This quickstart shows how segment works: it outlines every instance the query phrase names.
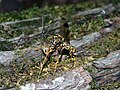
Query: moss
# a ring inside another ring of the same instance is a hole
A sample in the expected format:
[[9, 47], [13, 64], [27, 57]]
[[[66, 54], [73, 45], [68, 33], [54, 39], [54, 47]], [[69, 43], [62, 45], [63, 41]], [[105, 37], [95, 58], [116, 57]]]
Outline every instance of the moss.
[[112, 33], [107, 36], [106, 36], [98, 41], [98, 42], [93, 43], [91, 46], [86, 46], [85, 48], [90, 51], [93, 52], [94, 52], [94, 57], [99, 57], [97, 58], [102, 57], [103, 57], [110, 53], [111, 52], [117, 50], [119, 50], [120, 49], [119, 45], [120, 47], [120, 31], [118, 30]]
[[[27, 10], [24, 10], [20, 12], [2, 13], [0, 13], [0, 22], [2, 22], [26, 19], [36, 17], [42, 16], [44, 14], [51, 14], [52, 17], [48, 17], [46, 21], [46, 24], [50, 24], [49, 23], [53, 17], [60, 17], [64, 16], [68, 21], [72, 23], [71, 25], [70, 23], [71, 37], [69, 38], [74, 39], [81, 39], [82, 36], [86, 35], [99, 30], [103, 25], [104, 27], [103, 18], [104, 17], [97, 17], [95, 18], [91, 16], [89, 18], [87, 17], [81, 17], [71, 18], [74, 13], [76, 13], [77, 10], [83, 10], [96, 7], [95, 6], [94, 3], [89, 2], [87, 3], [80, 3], [76, 5], [60, 6], [47, 7], [39, 9], [39, 8], [35, 6]], [[46, 65], [46, 66], [44, 69], [42, 75], [40, 72], [40, 60], [35, 61], [34, 59], [28, 60], [30, 59], [25, 59], [24, 61], [20, 62], [19, 63], [15, 61], [13, 62], [12, 63], [10, 67], [11, 71], [9, 74], [5, 68], [7, 67], [1, 66], [0, 73], [0, 86], [5, 86], [9, 87], [14, 86], [18, 86], [27, 82], [34, 82], [42, 78], [44, 78], [49, 76], [53, 76], [57, 73], [54, 72], [55, 67], [55, 60], [51, 59], [50, 63]], [[58, 65], [58, 69], [57, 67], [58, 72], [62, 72], [68, 70], [85, 65], [86, 64], [98, 59], [99, 58], [104, 57], [109, 53], [112, 51], [119, 50], [120, 48], [120, 30], [118, 30], [106, 36], [98, 41], [97, 41], [90, 46], [85, 46], [86, 51], [89, 51], [93, 53], [91, 56], [85, 56], [84, 58], [78, 57], [77, 58], [76, 63], [74, 63], [74, 61], [70, 59], [68, 59], [61, 61]], [[37, 30], [31, 29], [27, 29], [23, 31], [14, 32], [15, 35], [13, 37], [19, 36], [21, 33], [25, 33], [27, 35], [37, 32]], [[36, 40], [33, 41], [25, 44], [21, 47], [23, 48], [30, 47], [34, 44]], [[31, 23], [25, 23], [22, 25], [18, 25], [11, 27], [14, 28], [20, 27], [25, 25], [28, 26], [34, 23], [35, 22]], [[9, 43], [4, 43], [6, 44], [1, 43], [3, 44], [0, 44], [0, 48], [1, 50], [5, 50], [5, 45], [9, 45]], [[91, 73], [94, 69], [92, 68], [84, 68], [87, 70]], [[18, 54], [23, 55], [23, 51], [22, 53], [21, 50], [19, 50], [15, 53]], [[92, 88], [96, 87], [98, 88], [100, 88], [96, 86], [94, 80], [93, 83]], [[6, 37], [6, 34], [1, 34], [1, 31], [0, 34], [2, 37]], [[113, 17], [117, 15], [113, 13], [110, 17]], [[119, 83], [115, 83], [115, 87], [120, 85], [119, 84]], [[109, 85], [108, 86], [109, 88], [113, 88]], [[38, 21], [36, 25], [40, 26], [37, 24], [39, 23]], [[36, 39], [40, 41], [42, 40], [40, 39]], [[9, 48], [11, 47], [8, 48], [11, 50], [13, 50]]]
[[7, 41], [3, 42], [0, 42], [0, 51], [7, 51], [14, 50], [15, 46], [16, 45], [10, 42], [5, 42]]
[[99, 85], [101, 86], [96, 85], [96, 82], [93, 80], [92, 79], [91, 86], [90, 90], [105, 90], [103, 89], [111, 90], [118, 89], [120, 86], [120, 82], [116, 82], [104, 85]]

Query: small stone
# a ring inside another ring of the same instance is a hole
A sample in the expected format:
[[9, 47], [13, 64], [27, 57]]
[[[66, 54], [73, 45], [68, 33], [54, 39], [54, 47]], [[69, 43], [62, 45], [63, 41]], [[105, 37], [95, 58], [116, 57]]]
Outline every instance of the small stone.
[[0, 64], [2, 64], [6, 66], [6, 65], [10, 65], [8, 64], [13, 60], [15, 55], [13, 54], [15, 54], [14, 51], [1, 51], [0, 54]]

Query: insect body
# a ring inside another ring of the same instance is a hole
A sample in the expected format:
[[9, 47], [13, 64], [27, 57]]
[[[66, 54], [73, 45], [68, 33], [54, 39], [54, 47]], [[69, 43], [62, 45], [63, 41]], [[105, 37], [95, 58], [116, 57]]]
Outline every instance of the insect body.
[[56, 68], [58, 63], [62, 60], [63, 55], [66, 55], [70, 57], [68, 58], [74, 58], [75, 57], [74, 53], [76, 52], [76, 49], [68, 43], [65, 42], [63, 37], [60, 35], [58, 34], [53, 37], [53, 42], [51, 42], [51, 44], [48, 48], [44, 50], [42, 48], [42, 51], [44, 55], [45, 56], [42, 64], [41, 65], [41, 69], [42, 71], [45, 65], [52, 56], [52, 55], [56, 55], [57, 57], [57, 54], [59, 58], [58, 59], [56, 63], [55, 68]]

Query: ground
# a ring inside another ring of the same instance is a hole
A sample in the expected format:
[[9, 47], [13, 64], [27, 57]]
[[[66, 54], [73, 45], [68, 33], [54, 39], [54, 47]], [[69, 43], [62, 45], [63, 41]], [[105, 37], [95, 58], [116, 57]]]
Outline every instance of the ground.
[[[56, 6], [40, 8], [39, 10], [39, 8], [35, 6], [29, 9], [21, 11], [21, 12], [1, 13], [0, 14], [0, 22], [5, 22], [9, 21], [22, 20], [30, 18], [38, 17], [44, 15], [49, 14], [52, 16], [45, 17], [46, 19], [45, 25], [47, 25], [51, 24], [53, 19], [55, 18], [59, 18], [63, 17], [68, 21], [66, 22], [70, 22], [70, 28], [69, 26], [70, 32], [70, 40], [79, 40], [84, 36], [90, 34], [90, 33], [99, 31], [101, 27], [105, 26], [104, 19], [106, 17], [102, 16], [99, 16], [95, 17], [91, 16], [87, 16], [83, 17], [84, 16], [79, 17], [75, 17], [73, 18], [72, 16], [79, 11], [83, 11], [97, 7], [93, 4], [95, 3], [87, 2], [83, 2], [85, 3], [80, 3], [76, 5], [60, 6]], [[27, 59], [23, 61], [25, 62], [19, 63], [13, 62], [11, 67], [12, 67], [13, 70], [12, 73], [10, 73], [2, 66], [0, 66], [1, 67], [0, 74], [0, 86], [8, 86], [6, 87], [18, 86], [26, 82], [33, 82], [41, 78], [45, 78], [49, 76], [55, 75], [54, 68], [55, 61], [54, 61], [52, 57], [50, 60], [51, 60], [49, 64], [44, 68], [44, 72], [41, 74], [38, 72], [36, 72], [40, 70], [39, 65], [39, 63], [34, 62], [34, 59], [32, 62], [28, 62], [30, 61]], [[84, 48], [86, 51], [90, 51], [92, 54], [89, 56], [84, 56], [83, 58], [79, 57], [76, 57], [76, 63], [75, 67], [73, 67], [74, 61], [71, 60], [71, 58], [67, 58], [67, 60], [65, 60], [61, 61], [58, 65], [58, 68], [59, 72], [65, 71], [68, 70], [81, 66], [83, 66], [99, 58], [107, 56], [110, 52], [120, 49], [120, 30], [118, 30], [113, 32], [101, 39], [95, 42], [90, 45], [85, 45]], [[22, 33], [29, 34], [37, 32], [37, 30], [34, 30], [33, 32], [33, 28], [30, 30], [26, 30], [22, 31], [14, 32], [14, 35], [10, 36], [9, 33], [2, 32], [0, 29], [0, 37], [3, 37], [8, 39], [11, 38], [18, 36]], [[41, 41], [41, 37], [40, 39], [37, 39], [30, 43], [26, 44], [19, 48], [19, 50], [24, 49], [30, 47], [30, 48], [34, 48], [35, 47], [34, 44], [36, 41]], [[119, 16], [118, 12], [114, 12], [109, 15], [110, 20], [111, 19], [114, 17], [119, 17]], [[21, 27], [25, 25], [24, 24], [21, 26], [18, 25], [10, 27], [11, 28]], [[90, 74], [92, 71], [92, 69], [86, 67], [85, 69], [89, 71]], [[120, 84], [118, 83], [120, 82], [115, 82], [113, 85], [113, 87]], [[0, 45], [2, 48], [0, 50], [5, 50], [2, 44], [0, 44]], [[102, 3], [99, 3], [99, 7], [100, 7], [105, 4]], [[95, 87], [94, 84], [95, 83], [92, 83], [93, 87]], [[48, 41], [49, 39], [53, 36], [49, 36]], [[29, 63], [31, 64], [29, 65], [25, 63]], [[112, 88], [112, 87], [108, 85], [108, 87]], [[39, 23], [36, 24], [39, 26]]]

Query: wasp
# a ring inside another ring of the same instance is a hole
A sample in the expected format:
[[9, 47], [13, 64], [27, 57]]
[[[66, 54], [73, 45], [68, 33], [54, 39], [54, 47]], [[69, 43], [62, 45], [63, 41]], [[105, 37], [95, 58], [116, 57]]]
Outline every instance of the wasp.
[[76, 49], [68, 43], [65, 42], [65, 40], [61, 35], [57, 34], [53, 37], [53, 41], [49, 47], [42, 49], [42, 52], [44, 56], [43, 62], [41, 64], [41, 71], [42, 71], [45, 65], [50, 59], [52, 56], [52, 55], [56, 55], [54, 54], [58, 55], [58, 59], [55, 65], [55, 71], [57, 67], [57, 66], [60, 61], [62, 61], [63, 54], [64, 55], [70, 56], [68, 57], [74, 59], [75, 58], [75, 54], [73, 53], [76, 53]]

